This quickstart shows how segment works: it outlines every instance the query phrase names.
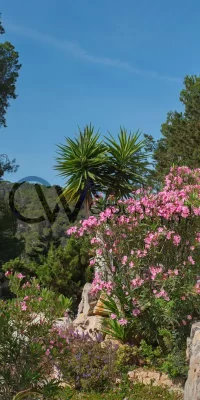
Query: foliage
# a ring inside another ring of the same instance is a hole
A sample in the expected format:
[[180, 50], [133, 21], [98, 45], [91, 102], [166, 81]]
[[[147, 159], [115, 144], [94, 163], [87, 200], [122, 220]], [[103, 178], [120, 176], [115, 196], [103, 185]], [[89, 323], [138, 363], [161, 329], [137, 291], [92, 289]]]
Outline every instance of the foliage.
[[69, 351], [67, 359], [61, 364], [61, 368], [63, 376], [74, 388], [88, 392], [89, 391], [101, 392], [114, 386], [116, 376], [114, 368], [117, 347], [112, 345], [112, 343], [108, 342], [102, 343], [102, 336], [97, 334], [96, 337], [92, 338], [87, 334], [83, 334], [81, 335], [75, 332], [69, 332], [67, 336], [68, 342], [68, 351]]
[[133, 189], [133, 185], [137, 186], [145, 182], [144, 176], [148, 169], [147, 154], [145, 151], [146, 140], [140, 140], [141, 132], [132, 133], [128, 133], [126, 129], [120, 127], [120, 131], [117, 142], [112, 135], [106, 138], [107, 157], [106, 161], [107, 167], [107, 187], [106, 191], [107, 197], [111, 194], [118, 198], [124, 197], [129, 195]]
[[186, 363], [185, 349], [179, 349], [175, 347], [175, 349], [173, 349], [173, 352], [168, 354], [166, 358], [163, 362], [161, 366], [161, 370], [166, 373], [169, 377], [173, 378], [177, 376], [180, 376], [186, 379], [187, 379], [188, 371], [188, 366]]
[[26, 259], [19, 258], [8, 262], [3, 266], [3, 270], [11, 269], [22, 273], [29, 277], [36, 276], [41, 285], [55, 292], [66, 296], [72, 298], [73, 302], [73, 310], [76, 311], [81, 298], [82, 288], [86, 282], [90, 282], [93, 277], [93, 267], [89, 265], [89, 248], [90, 246], [89, 239], [85, 237], [78, 241], [71, 237], [68, 240], [65, 246], [60, 246], [57, 248], [52, 245], [49, 250], [46, 256], [40, 257], [38, 261], [34, 260], [28, 263], [27, 263]]
[[[22, 67], [19, 63], [19, 56], [14, 47], [11, 43], [6, 41], [6, 42], [0, 44], [0, 126], [6, 126], [6, 122], [5, 115], [8, 108], [10, 104], [10, 99], [16, 99], [16, 82], [19, 75], [19, 69]], [[5, 32], [0, 20], [0, 34], [4, 34]]]
[[10, 210], [8, 206], [5, 201], [0, 201], [0, 267], [11, 258], [14, 258], [18, 256], [22, 253], [24, 248], [24, 244], [23, 239], [18, 238], [16, 234], [17, 232], [17, 222], [16, 218]]
[[26, 282], [24, 277], [21, 273], [13, 274], [12, 271], [7, 271], [6, 275], [10, 281], [10, 288], [16, 297], [11, 300], [5, 301], [1, 301], [0, 320], [0, 334], [1, 338], [0, 351], [0, 398], [3, 400], [12, 400], [15, 394], [26, 390], [36, 392], [49, 389], [54, 387], [58, 391], [58, 384], [51, 379], [46, 380], [52, 374], [53, 364], [46, 353], [45, 342], [51, 340], [51, 331], [56, 318], [62, 317], [70, 307], [71, 303], [69, 299], [63, 297], [59, 297], [46, 289], [40, 289], [36, 278]]
[[16, 172], [18, 168], [18, 165], [15, 164], [16, 160], [14, 158], [11, 162], [6, 154], [1, 154], [0, 157], [0, 182], [5, 172], [10, 173]]
[[[20, 256], [25, 262], [26, 266], [35, 262], [41, 265], [41, 257], [46, 257], [52, 245], [56, 248], [63, 246], [67, 243], [67, 237], [65, 233], [67, 226], [70, 226], [68, 217], [61, 203], [59, 201], [59, 207], [60, 209], [54, 222], [54, 223], [49, 222], [43, 208], [34, 185], [35, 184], [25, 183], [18, 188], [14, 197], [16, 209], [26, 218], [38, 218], [42, 216], [44, 217], [44, 221], [33, 223], [24, 222], [17, 218], [16, 214], [11, 212], [9, 205], [9, 195], [12, 190], [13, 184], [9, 182], [1, 182], [0, 183], [0, 208], [5, 210], [4, 212], [4, 219], [0, 225], [0, 236], [4, 234], [5, 227], [9, 226], [9, 232], [10, 242], [5, 240], [0, 240], [0, 246], [3, 250], [0, 255], [0, 259], [5, 262]], [[51, 210], [54, 209], [58, 200], [58, 196], [54, 186], [48, 187], [41, 185], [40, 187]], [[84, 210], [81, 210], [77, 218], [79, 219], [84, 217]], [[14, 245], [14, 241], [20, 245], [19, 251], [15, 251], [16, 246]]]
[[[100, 213], [99, 217], [92, 216], [87, 220], [83, 221], [80, 226], [71, 228], [68, 232], [74, 233], [76, 237], [89, 234], [94, 251], [94, 257], [92, 261], [99, 269], [93, 282], [93, 294], [103, 290], [107, 294], [106, 307], [110, 308], [109, 333], [123, 342], [130, 342], [138, 347], [143, 339], [154, 353], [155, 348], [161, 349], [163, 358], [177, 349], [185, 347], [186, 339], [190, 332], [191, 323], [199, 318], [200, 296], [199, 270], [200, 254], [199, 248], [200, 238], [199, 226], [200, 204], [200, 169], [192, 170], [186, 167], [173, 168], [165, 180], [165, 185], [162, 191], [155, 193], [148, 190], [137, 190], [128, 200], [121, 200]], [[102, 266], [102, 257], [106, 265]], [[113, 298], [116, 304], [113, 306]]]
[[121, 400], [148, 400], [146, 399], [153, 400], [182, 400], [183, 398], [182, 394], [170, 392], [166, 389], [160, 387], [146, 386], [140, 384], [136, 384], [132, 386], [130, 385], [125, 385], [123, 384], [116, 388], [110, 392], [101, 394], [94, 392], [90, 394], [84, 393], [75, 393], [69, 389], [66, 390], [66, 398], [63, 394], [63, 400], [68, 400], [68, 396], [72, 393], [73, 395], [72, 399], [75, 400], [81, 399], [79, 400], [116, 400], [114, 399]]
[[58, 145], [58, 151], [57, 164], [55, 168], [59, 171], [60, 175], [67, 179], [66, 188], [64, 194], [69, 201], [75, 203], [78, 210], [84, 200], [87, 215], [89, 215], [89, 207], [92, 202], [92, 196], [101, 191], [108, 196], [111, 193], [118, 197], [129, 194], [133, 184], [141, 184], [144, 180], [142, 177], [147, 168], [147, 155], [144, 150], [145, 141], [139, 140], [140, 134], [127, 133], [125, 129], [120, 128], [117, 142], [111, 135], [105, 139], [104, 143], [99, 141], [100, 137], [99, 133], [94, 133], [94, 128], [90, 124], [85, 127], [83, 133], [79, 128], [79, 135], [73, 140], [70, 138], [66, 138], [66, 145]]
[[199, 111], [200, 107], [200, 76], [186, 76], [184, 80], [184, 87], [180, 94], [180, 100], [184, 108], [184, 112], [170, 111], [167, 116], [166, 122], [162, 124], [161, 131], [162, 137], [156, 143], [151, 137], [151, 141], [154, 148], [153, 158], [155, 169], [152, 173], [152, 178], [154, 182], [156, 181], [160, 183], [165, 175], [169, 173], [171, 165], [183, 166], [186, 165], [191, 168], [198, 168], [200, 164], [199, 150], [200, 142], [200, 115]]
[[70, 138], [66, 138], [66, 145], [58, 145], [58, 155], [56, 168], [64, 178], [68, 180], [66, 189], [64, 193], [69, 201], [77, 203], [83, 193], [86, 197], [86, 201], [90, 201], [90, 197], [92, 193], [96, 194], [98, 189], [100, 189], [103, 183], [103, 166], [106, 162], [106, 147], [99, 140], [99, 133], [94, 133], [94, 127], [87, 125], [82, 133], [79, 128], [79, 135], [73, 140]]

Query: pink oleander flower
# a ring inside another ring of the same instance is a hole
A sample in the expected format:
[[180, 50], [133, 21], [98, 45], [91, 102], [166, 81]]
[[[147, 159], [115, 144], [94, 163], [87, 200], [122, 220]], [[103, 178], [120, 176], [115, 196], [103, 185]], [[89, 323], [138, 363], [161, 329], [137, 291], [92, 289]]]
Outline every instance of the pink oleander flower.
[[48, 356], [50, 355], [50, 349], [48, 348], [45, 353], [47, 357]]
[[117, 315], [113, 313], [111, 313], [110, 317], [113, 321], [114, 320], [117, 318]]
[[24, 298], [24, 302], [25, 301], [29, 299], [29, 296], [25, 296]]
[[94, 259], [90, 260], [89, 264], [91, 265], [89, 266], [95, 265], [96, 261], [97, 260]]
[[142, 285], [144, 282], [144, 280], [140, 278], [136, 278], [131, 281], [131, 285], [136, 288], [142, 286]]
[[182, 295], [181, 300], [185, 301], [187, 299], [185, 298], [187, 297], [183, 296]]
[[119, 320], [118, 321], [121, 326], [126, 326], [128, 324], [128, 320], [127, 319], [123, 319], [123, 318]]
[[95, 237], [93, 237], [90, 242], [92, 243], [90, 244], [98, 244], [99, 243], [99, 239]]
[[195, 265], [195, 262], [193, 258], [191, 257], [193, 256], [189, 256], [188, 259], [189, 262], [193, 265]]
[[66, 233], [69, 235], [71, 235], [77, 232], [77, 228], [78, 230], [77, 226], [72, 226], [74, 227], [70, 227], [67, 231]]
[[96, 250], [97, 255], [100, 255], [101, 256], [103, 252], [103, 250], [101, 248]]
[[134, 263], [131, 261], [129, 264], [130, 268], [133, 268], [134, 267]]
[[164, 298], [164, 300], [169, 301], [170, 300], [168, 295], [166, 291], [162, 289], [160, 292], [155, 294], [155, 297], [158, 298]]
[[181, 239], [180, 235], [174, 235], [173, 240], [173, 242], [177, 247], [180, 243]]
[[177, 269], [174, 270], [174, 275], [178, 276], [179, 274], [179, 270]]
[[27, 306], [25, 301], [24, 301], [20, 303], [21, 307], [21, 309], [22, 311], [26, 311], [27, 310]]
[[122, 264], [125, 265], [127, 262], [128, 257], [127, 256], [123, 256], [122, 260]]
[[136, 317], [142, 312], [138, 309], [134, 309], [132, 312], [132, 314]]
[[25, 282], [27, 283], [23, 284], [22, 288], [24, 288], [31, 287], [31, 286], [30, 282]]
[[192, 320], [192, 316], [191, 315], [187, 315], [187, 319], [190, 320]]
[[156, 276], [160, 273], [162, 272], [162, 267], [157, 267], [151, 266], [153, 267], [149, 267], [149, 268], [151, 275], [151, 279], [154, 280], [155, 280]]
[[17, 278], [20, 279], [26, 278], [24, 277], [26, 276], [21, 273], [18, 273], [20, 274], [17, 274]]
[[12, 271], [9, 271], [9, 270], [5, 272], [5, 276], [7, 277], [11, 275], [12, 275]]
[[184, 320], [182, 320], [182, 324], [185, 325], [187, 325], [187, 322]]

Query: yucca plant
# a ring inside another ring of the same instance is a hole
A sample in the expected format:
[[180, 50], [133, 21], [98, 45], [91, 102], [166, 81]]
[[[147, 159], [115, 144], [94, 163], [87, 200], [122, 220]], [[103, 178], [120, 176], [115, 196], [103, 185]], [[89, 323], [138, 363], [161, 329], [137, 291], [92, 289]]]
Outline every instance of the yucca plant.
[[56, 169], [59, 173], [59, 175], [66, 179], [66, 188], [63, 193], [69, 203], [82, 205], [83, 201], [85, 202], [86, 214], [88, 214], [92, 196], [102, 189], [103, 185], [103, 168], [106, 162], [106, 147], [100, 140], [100, 134], [94, 132], [94, 127], [90, 124], [85, 127], [83, 133], [79, 128], [79, 135], [73, 140], [70, 138], [66, 138], [66, 144], [62, 145], [58, 145], [58, 153]]
[[146, 141], [144, 140], [140, 140], [141, 135], [139, 131], [135, 133], [128, 133], [126, 129], [120, 127], [120, 133], [119, 133], [116, 141], [112, 135], [106, 136], [107, 158], [107, 162], [109, 182], [107, 190], [107, 194], [113, 193], [116, 198], [127, 197], [133, 189], [133, 188], [145, 183], [144, 175], [147, 170], [148, 164], [148, 154], [143, 151]]
[[117, 140], [111, 135], [105, 138], [105, 142], [101, 142], [99, 132], [95, 133], [94, 127], [90, 124], [85, 127], [83, 133], [79, 128], [79, 135], [74, 139], [66, 138], [66, 144], [62, 145], [58, 145], [58, 151], [57, 164], [55, 168], [59, 173], [59, 175], [66, 179], [66, 187], [63, 193], [69, 203], [76, 205], [79, 210], [83, 202], [85, 202], [86, 216], [89, 216], [89, 209], [92, 202], [92, 196], [97, 194], [100, 191], [104, 193], [106, 198], [111, 194], [118, 198], [124, 197], [129, 195], [135, 186], [141, 185], [144, 181], [144, 175], [147, 169], [148, 163], [148, 155], [144, 152], [145, 140], [140, 140], [140, 132], [128, 133], [125, 129], [121, 128]]

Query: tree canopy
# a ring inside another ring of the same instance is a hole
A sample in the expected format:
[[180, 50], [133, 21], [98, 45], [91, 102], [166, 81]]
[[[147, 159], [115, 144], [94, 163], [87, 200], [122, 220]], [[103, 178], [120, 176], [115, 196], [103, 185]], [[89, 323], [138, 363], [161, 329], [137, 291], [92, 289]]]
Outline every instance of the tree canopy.
[[167, 114], [167, 118], [161, 127], [162, 138], [155, 142], [152, 137], [152, 145], [154, 146], [153, 161], [155, 166], [155, 170], [152, 175], [158, 181], [162, 181], [163, 176], [167, 174], [172, 165], [184, 166], [185, 165], [191, 168], [196, 168], [200, 166], [200, 76], [192, 76], [186, 76], [184, 80], [184, 87], [180, 94], [180, 100], [184, 108], [184, 112], [171, 111]]
[[[16, 82], [19, 75], [19, 69], [21, 68], [21, 64], [19, 62], [19, 57], [18, 52], [16, 52], [15, 48], [10, 42], [6, 41], [6, 42], [0, 44], [0, 127], [6, 127], [6, 119], [5, 117], [8, 106], [9, 107], [11, 99], [16, 99], [17, 95], [16, 94]], [[0, 35], [4, 34], [5, 32], [0, 19]]]

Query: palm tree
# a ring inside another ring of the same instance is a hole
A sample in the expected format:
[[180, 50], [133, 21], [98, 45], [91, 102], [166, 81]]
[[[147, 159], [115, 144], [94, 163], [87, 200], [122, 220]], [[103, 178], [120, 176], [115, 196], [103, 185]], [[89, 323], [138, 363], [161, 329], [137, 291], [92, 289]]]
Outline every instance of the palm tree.
[[144, 180], [144, 174], [147, 168], [147, 154], [143, 151], [145, 144], [145, 140], [139, 140], [140, 136], [140, 132], [128, 134], [126, 130], [121, 128], [118, 137], [118, 142], [111, 135], [105, 138], [105, 144], [100, 139], [100, 134], [94, 132], [94, 127], [90, 124], [85, 127], [83, 133], [79, 128], [79, 135], [73, 140], [70, 138], [66, 138], [66, 145], [58, 145], [58, 153], [56, 169], [62, 177], [66, 178], [66, 187], [63, 193], [69, 203], [76, 205], [78, 211], [84, 201], [85, 205], [86, 215], [89, 216], [89, 207], [92, 201], [92, 196], [97, 194], [101, 190], [107, 198], [110, 194], [114, 194], [117, 199], [129, 195], [133, 189], [133, 185], [143, 184]]
[[85, 203], [86, 214], [88, 215], [89, 211], [89, 207], [92, 199], [92, 195], [95, 195], [103, 186], [103, 167], [106, 162], [106, 146], [99, 140], [100, 134], [94, 132], [94, 127], [90, 124], [85, 127], [83, 133], [79, 128], [79, 135], [73, 140], [70, 138], [66, 138], [66, 145], [58, 145], [58, 151], [57, 164], [55, 168], [59, 171], [59, 175], [66, 179], [66, 188], [63, 193], [70, 204], [75, 204], [79, 209], [84, 201]]

